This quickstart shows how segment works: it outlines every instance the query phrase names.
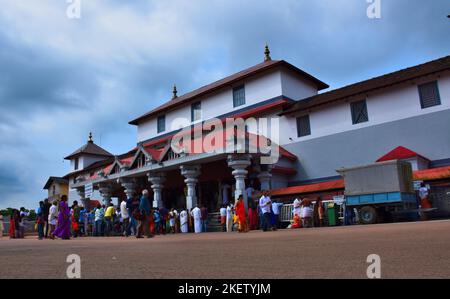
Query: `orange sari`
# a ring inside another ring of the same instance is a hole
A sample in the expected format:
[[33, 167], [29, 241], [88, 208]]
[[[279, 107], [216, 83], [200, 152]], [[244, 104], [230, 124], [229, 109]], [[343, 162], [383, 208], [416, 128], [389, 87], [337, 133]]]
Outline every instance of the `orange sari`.
[[238, 217], [239, 224], [239, 228], [238, 231], [241, 232], [248, 232], [248, 227], [246, 213], [244, 204], [242, 200], [238, 200], [235, 207], [236, 214]]

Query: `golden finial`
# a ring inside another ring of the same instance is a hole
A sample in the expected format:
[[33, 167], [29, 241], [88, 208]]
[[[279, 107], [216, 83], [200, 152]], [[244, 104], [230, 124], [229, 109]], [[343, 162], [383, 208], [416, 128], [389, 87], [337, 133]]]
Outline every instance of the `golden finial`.
[[89, 132], [89, 137], [88, 142], [93, 143], [93, 139], [92, 132]]
[[173, 95], [172, 99], [174, 99], [178, 97], [177, 94], [177, 89], [175, 84], [174, 83], [173, 90]]
[[268, 44], [266, 42], [265, 48], [265, 52], [264, 50], [265, 57], [264, 61], [271, 61], [270, 52]]

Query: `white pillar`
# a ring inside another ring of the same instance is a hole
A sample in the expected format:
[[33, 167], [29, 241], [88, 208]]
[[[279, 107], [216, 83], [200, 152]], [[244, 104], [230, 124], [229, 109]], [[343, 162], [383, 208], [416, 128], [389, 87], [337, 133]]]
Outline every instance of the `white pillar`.
[[165, 173], [149, 173], [147, 174], [149, 182], [152, 184], [151, 187], [153, 191], [153, 197], [154, 195], [153, 202], [153, 207], [155, 208], [159, 208], [163, 207], [162, 194], [162, 188], [163, 190], [165, 179], [166, 181]]
[[184, 182], [186, 183], [187, 187], [186, 206], [189, 211], [194, 207], [197, 205], [196, 186], [196, 185], [198, 181], [197, 177], [200, 175], [200, 166], [195, 165], [195, 166], [182, 165], [181, 167], [180, 165], [181, 173], [185, 178]]
[[112, 193], [112, 188], [110, 184], [101, 183], [100, 185], [99, 183], [99, 191], [102, 197], [103, 204], [106, 206], [108, 206], [111, 201]]
[[85, 191], [84, 186], [80, 187], [77, 187], [76, 189], [77, 193], [80, 198], [80, 200], [84, 208], [89, 209], [89, 201], [91, 201], [87, 198], [85, 198]]
[[132, 178], [119, 178], [118, 180], [117, 178], [117, 183], [121, 184], [121, 185], [124, 189], [127, 199], [132, 198], [134, 198], [136, 195], [136, 188], [137, 184], [136, 183], [136, 179]]
[[258, 175], [258, 178], [260, 182], [261, 188], [261, 190], [270, 190], [271, 188], [271, 181], [272, 175], [270, 172], [270, 167], [267, 168], [269, 169], [260, 172]]
[[247, 195], [245, 191], [245, 179], [248, 173], [246, 169], [251, 163], [250, 159], [251, 159], [250, 155], [246, 154], [233, 154], [228, 156], [228, 166], [233, 168], [232, 174], [235, 178], [236, 183], [235, 190], [235, 200], [241, 195], [243, 195], [245, 208], [247, 211], [248, 209]]

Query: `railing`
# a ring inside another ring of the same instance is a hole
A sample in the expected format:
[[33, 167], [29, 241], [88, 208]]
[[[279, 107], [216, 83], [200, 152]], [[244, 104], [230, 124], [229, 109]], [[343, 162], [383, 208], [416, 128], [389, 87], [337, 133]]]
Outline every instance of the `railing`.
[[280, 212], [280, 219], [279, 217], [280, 222], [290, 222], [292, 219], [293, 204], [285, 204], [281, 207]]

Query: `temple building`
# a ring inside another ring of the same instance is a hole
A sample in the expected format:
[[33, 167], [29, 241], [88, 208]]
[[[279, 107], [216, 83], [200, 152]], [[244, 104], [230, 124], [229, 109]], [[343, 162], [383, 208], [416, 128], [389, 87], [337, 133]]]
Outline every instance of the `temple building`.
[[[437, 175], [444, 189], [450, 187], [450, 56], [329, 91], [327, 84], [284, 60], [272, 60], [266, 45], [264, 62], [180, 96], [174, 85], [172, 98], [162, 105], [133, 119], [128, 123], [137, 127], [137, 145], [127, 153], [114, 155], [95, 144], [91, 135], [85, 145], [64, 159], [71, 160], [71, 171], [65, 176], [71, 189], [75, 189], [83, 201], [88, 201], [93, 190], [98, 190], [105, 204], [113, 198], [136, 197], [141, 190], [148, 189], [151, 193], [154, 207], [182, 207], [191, 208], [196, 205], [205, 205], [211, 210], [217, 210], [225, 199], [232, 200], [240, 194], [246, 196], [245, 188], [250, 184], [256, 189], [271, 189], [275, 196], [291, 196], [299, 194], [339, 193], [344, 186], [335, 169], [393, 159], [408, 159], [416, 172], [431, 171]], [[269, 124], [262, 134], [258, 124], [246, 120], [244, 128], [226, 128], [223, 133], [214, 131], [212, 127], [203, 128], [199, 134], [198, 129], [212, 120], [220, 126], [232, 119], [264, 119], [268, 119]], [[173, 140], [181, 134], [194, 134], [189, 142], [181, 142], [182, 151], [173, 146]], [[214, 148], [227, 148], [231, 137], [235, 146], [230, 150], [211, 151], [201, 147], [207, 140]], [[270, 163], [262, 163], [263, 159], [274, 155], [278, 156]], [[192, 151], [195, 143], [200, 144], [200, 150]], [[271, 151], [263, 151], [262, 146], [270, 147]], [[241, 138], [244, 146], [238, 147]], [[257, 150], [249, 151], [252, 146]]]

